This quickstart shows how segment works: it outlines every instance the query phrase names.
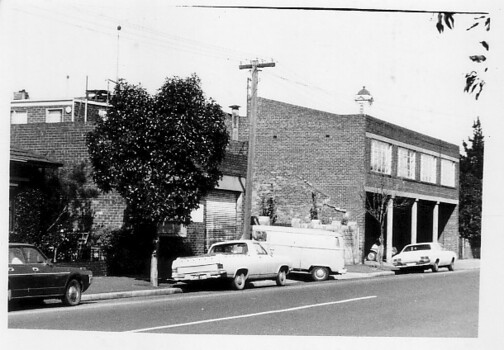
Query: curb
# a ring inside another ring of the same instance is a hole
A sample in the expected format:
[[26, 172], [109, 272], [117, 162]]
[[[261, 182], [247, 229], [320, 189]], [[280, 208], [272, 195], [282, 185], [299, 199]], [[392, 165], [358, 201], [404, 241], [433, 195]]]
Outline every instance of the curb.
[[[181, 288], [172, 287], [170, 288], [166, 288], [151, 290], [129, 291], [113, 292], [89, 294], [82, 294], [82, 301], [90, 301], [114, 299], [140, 297], [183, 293]], [[342, 275], [337, 275], [333, 278], [336, 280], [350, 280], [363, 279], [395, 275], [395, 271], [382, 271], [378, 272], [364, 273], [352, 272], [348, 272]], [[461, 269], [464, 270], [479, 269], [479, 266], [468, 266]], [[297, 284], [296, 280], [289, 284]]]
[[89, 295], [83, 294], [82, 297], [82, 301], [93, 301], [97, 300], [118, 299], [123, 298], [142, 297], [146, 296], [167, 295], [171, 294], [182, 293], [182, 289], [178, 288], [163, 288], [165, 289], [149, 290], [133, 291], [111, 292], [105, 293], [87, 294]]
[[361, 279], [378, 277], [395, 275], [395, 271], [380, 271], [382, 272], [362, 273], [347, 273], [343, 275], [338, 275], [333, 279], [340, 280], [350, 280]]

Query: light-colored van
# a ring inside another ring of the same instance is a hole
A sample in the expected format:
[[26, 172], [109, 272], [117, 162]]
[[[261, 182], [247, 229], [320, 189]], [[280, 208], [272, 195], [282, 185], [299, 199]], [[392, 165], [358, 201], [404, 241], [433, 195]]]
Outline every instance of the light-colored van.
[[292, 260], [293, 268], [291, 272], [310, 273], [313, 280], [318, 281], [326, 280], [330, 274], [342, 274], [347, 272], [344, 266], [344, 255], [343, 236], [337, 232], [318, 229], [285, 227], [260, 225], [254, 225], [253, 228], [252, 238], [261, 242], [269, 249], [277, 254], [288, 257]]

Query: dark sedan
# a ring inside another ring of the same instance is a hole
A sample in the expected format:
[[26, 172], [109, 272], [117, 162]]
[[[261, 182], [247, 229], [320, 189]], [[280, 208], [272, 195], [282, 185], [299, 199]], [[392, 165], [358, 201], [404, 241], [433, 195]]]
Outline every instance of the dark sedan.
[[38, 299], [49, 299], [60, 298], [65, 305], [73, 306], [80, 304], [82, 293], [89, 288], [92, 281], [92, 272], [88, 270], [70, 267], [59, 266], [50, 262], [50, 260], [36, 247], [30, 244], [14, 243], [9, 243], [8, 291], [8, 301], [27, 298]]

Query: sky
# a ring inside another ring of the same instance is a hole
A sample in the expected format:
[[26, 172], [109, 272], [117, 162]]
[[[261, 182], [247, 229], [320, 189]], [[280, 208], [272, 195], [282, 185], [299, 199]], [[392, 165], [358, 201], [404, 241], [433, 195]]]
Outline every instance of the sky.
[[[201, 79], [204, 93], [230, 112], [229, 105], [241, 105], [240, 114], [245, 115], [247, 79], [251, 73], [238, 67], [255, 59], [266, 62], [275, 62], [275, 67], [261, 69], [257, 94], [262, 97], [339, 114], [356, 114], [359, 109], [354, 100], [356, 94], [364, 85], [371, 93], [375, 102], [365, 110], [369, 115], [461, 146], [472, 134], [472, 124], [479, 116], [485, 137], [485, 156], [483, 210], [483, 253], [485, 257], [502, 256], [502, 214], [504, 164], [501, 160], [504, 147], [502, 112], [504, 108], [503, 87], [504, 77], [500, 62], [504, 62], [502, 43], [502, 9], [499, 1], [389, 0], [385, 1], [349, 0], [331, 1], [253, 1], [216, 0], [212, 1], [94, 0], [0, 0], [0, 77], [2, 111], [7, 115], [12, 92], [25, 89], [33, 100], [83, 97], [87, 85], [89, 89], [112, 89], [112, 82], [120, 78], [142, 86], [154, 94], [168, 76], [186, 77], [195, 72]], [[190, 5], [238, 5], [278, 6], [349, 7], [364, 9], [422, 9], [428, 13], [349, 11], [269, 10], [209, 8], [197, 8]], [[455, 15], [455, 28], [439, 33], [436, 28], [437, 11], [456, 11], [491, 12], [492, 28], [488, 33], [479, 27], [467, 30], [474, 22], [475, 15]], [[486, 311], [496, 310], [495, 301], [503, 299], [495, 287], [495, 271], [489, 268], [491, 259], [482, 261], [481, 282], [492, 287], [482, 290], [480, 308]], [[488, 67], [485, 88], [479, 100], [463, 91], [466, 73]], [[491, 316], [481, 321], [481, 335], [485, 336], [496, 327]], [[8, 169], [4, 167], [0, 197], [7, 198]], [[468, 56], [484, 53], [489, 57], [483, 64], [475, 65]], [[0, 139], [3, 159], [8, 159], [8, 133]], [[9, 118], [2, 118], [0, 130], [9, 130]], [[480, 41], [490, 42], [490, 51], [485, 53]], [[8, 213], [7, 201], [3, 201], [0, 212]], [[7, 227], [6, 216], [1, 221]]]
[[[11, 80], [9, 85], [11, 92], [26, 89], [32, 99], [69, 98], [84, 95], [85, 89], [112, 89], [114, 81], [120, 78], [142, 86], [154, 94], [168, 76], [185, 77], [195, 72], [201, 79], [204, 92], [229, 112], [229, 105], [240, 105], [242, 116], [246, 113], [246, 88], [250, 70], [240, 70], [239, 66], [257, 58], [260, 62], [275, 62], [275, 67], [263, 69], [259, 75], [258, 96], [339, 114], [353, 114], [359, 111], [354, 97], [364, 85], [371, 93], [375, 102], [365, 110], [367, 114], [459, 145], [472, 134], [472, 122], [481, 116], [486, 97], [484, 93], [477, 102], [472, 95], [463, 92], [465, 73], [483, 67], [469, 60], [468, 56], [485, 52], [479, 41], [488, 40], [487, 32], [478, 27], [471, 31], [466, 30], [474, 21], [474, 15], [455, 15], [455, 29], [440, 34], [436, 29], [437, 13], [391, 13], [293, 10], [267, 10], [202, 8], [190, 7], [199, 4], [212, 5], [245, 4], [237, 1], [202, 1], [70, 0], [19, 0], [5, 2], [10, 28], [9, 52]], [[309, 6], [328, 7], [350, 5], [364, 9], [383, 8], [370, 1], [313, 1]], [[252, 5], [307, 5], [299, 1], [247, 1]], [[452, 9], [430, 1], [424, 9], [430, 11]], [[456, 9], [468, 11], [488, 11], [484, 6], [479, 7], [461, 5]], [[390, 1], [386, 8], [406, 9]]]

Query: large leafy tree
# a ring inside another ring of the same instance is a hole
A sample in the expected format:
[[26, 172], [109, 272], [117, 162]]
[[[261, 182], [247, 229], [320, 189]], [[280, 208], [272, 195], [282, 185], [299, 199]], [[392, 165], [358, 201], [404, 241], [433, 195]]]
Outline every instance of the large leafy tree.
[[459, 230], [460, 236], [469, 240], [473, 248], [479, 248], [481, 241], [481, 224], [482, 202], [483, 157], [484, 155], [484, 138], [479, 117], [473, 124], [473, 137], [468, 139], [470, 144], [464, 141], [463, 144], [465, 155], [460, 155], [460, 198], [459, 221]]
[[[224, 113], [219, 105], [211, 99], [206, 99], [202, 90], [200, 79], [194, 74], [188, 78], [168, 77], [155, 95], [151, 95], [143, 87], [122, 81], [118, 83], [111, 101], [112, 107], [103, 120], [97, 121], [96, 128], [87, 135], [87, 143], [91, 161], [94, 168], [94, 179], [99, 188], [106, 192], [116, 190], [125, 200], [130, 214], [139, 222], [155, 226], [167, 221], [178, 224], [189, 224], [191, 220], [191, 211], [197, 208], [202, 197], [216, 186], [221, 175], [219, 166], [224, 157], [228, 139], [228, 135], [224, 122]], [[156, 270], [151, 275], [152, 282], [157, 285], [157, 266], [150, 266]], [[153, 258], [157, 256], [158, 247], [154, 247]], [[157, 265], [157, 260], [153, 259], [151, 265]]]

